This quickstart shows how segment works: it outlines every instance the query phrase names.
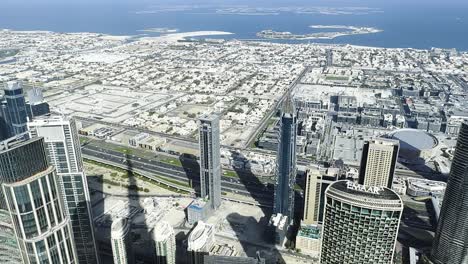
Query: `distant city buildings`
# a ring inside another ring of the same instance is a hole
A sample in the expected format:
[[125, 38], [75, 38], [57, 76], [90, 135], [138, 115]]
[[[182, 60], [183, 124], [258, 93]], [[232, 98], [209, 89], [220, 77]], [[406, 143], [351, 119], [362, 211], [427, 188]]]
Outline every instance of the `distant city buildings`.
[[337, 181], [329, 186], [326, 191], [325, 198], [326, 204], [324, 216], [320, 261], [323, 264], [333, 264], [337, 263], [358, 264], [366, 263], [381, 264], [392, 263], [396, 241], [403, 209], [403, 200], [393, 191], [385, 187], [369, 187], [346, 181]]
[[23, 133], [27, 131], [27, 118], [28, 118], [25, 99], [23, 92], [23, 88], [21, 83], [17, 82], [8, 82], [4, 84], [4, 96], [2, 100], [0, 97], [0, 119], [3, 119], [0, 123], [0, 129], [4, 138], [11, 137]]
[[174, 231], [172, 227], [168, 222], [164, 221], [159, 221], [156, 225], [152, 232], [155, 251], [155, 264], [176, 264], [176, 244], [175, 235]]
[[220, 151], [220, 138], [219, 115], [215, 114], [208, 115], [204, 115], [199, 118], [199, 137], [200, 159], [200, 173], [201, 197], [208, 200], [212, 209], [217, 209], [221, 204], [221, 174]]
[[452, 161], [452, 165], [442, 205], [432, 248], [431, 257], [432, 261], [437, 264], [465, 263], [467, 261], [468, 243], [468, 220], [465, 213], [468, 212], [468, 122], [463, 122], [460, 129], [454, 156]]
[[398, 156], [399, 142], [395, 140], [381, 139], [376, 139], [374, 140], [365, 142], [363, 148], [359, 176], [359, 184], [367, 186], [384, 187], [391, 188], [396, 164]]
[[213, 225], [207, 224], [201, 221], [199, 221], [196, 226], [191, 232], [188, 238], [188, 264], [204, 264], [204, 256], [209, 255], [209, 252], [215, 241], [215, 228]]
[[78, 136], [76, 125], [74, 120], [66, 117], [54, 116], [38, 118], [33, 121], [28, 123], [29, 132], [31, 137], [43, 137], [47, 156], [50, 163], [56, 167], [57, 175], [61, 177], [64, 185], [64, 197], [65, 205], [68, 210], [73, 228], [74, 237], [80, 264], [91, 264], [98, 263], [99, 259], [95, 242], [94, 229], [89, 190], [83, 166], [80, 143]]
[[274, 198], [274, 214], [287, 216], [289, 221], [292, 222], [294, 218], [294, 205], [295, 195], [294, 188], [296, 181], [296, 145], [297, 125], [297, 121], [294, 104], [290, 95], [288, 95], [282, 107], [279, 136], [279, 143], [277, 153], [277, 161], [276, 178]]
[[0, 146], [0, 175], [3, 181], [2, 187], [6, 200], [7, 207], [13, 220], [15, 232], [23, 263], [52, 263], [69, 264], [78, 263], [70, 220], [60, 194], [63, 193], [61, 178], [57, 177], [55, 168], [48, 164], [43, 144], [43, 138], [35, 138], [26, 140], [22, 139], [2, 142]]
[[135, 263], [134, 258], [132, 245], [131, 228], [131, 224], [127, 218], [118, 218], [113, 221], [111, 228], [111, 242], [113, 258], [115, 264], [130, 264]]

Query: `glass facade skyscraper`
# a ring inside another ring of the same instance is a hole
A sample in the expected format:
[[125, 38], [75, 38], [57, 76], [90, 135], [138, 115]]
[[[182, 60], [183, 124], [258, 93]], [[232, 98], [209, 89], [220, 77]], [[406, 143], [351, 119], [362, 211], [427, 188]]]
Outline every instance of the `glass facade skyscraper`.
[[4, 117], [8, 126], [8, 133], [9, 137], [26, 132], [27, 130], [27, 112], [25, 98], [23, 92], [23, 88], [21, 83], [17, 82], [9, 82], [4, 85], [4, 105]]
[[220, 139], [219, 116], [215, 114], [205, 115], [199, 118], [199, 137], [200, 159], [200, 173], [201, 197], [209, 201], [211, 208], [216, 209], [221, 205], [221, 173], [220, 150]]
[[296, 147], [297, 125], [297, 117], [291, 96], [289, 95], [284, 103], [281, 115], [279, 137], [279, 141], [277, 155], [276, 180], [274, 198], [274, 214], [281, 214], [287, 216], [291, 222], [294, 218], [294, 201], [295, 195], [294, 188], [296, 180], [296, 175], [297, 171], [296, 166]]
[[461, 126], [454, 155], [442, 205], [437, 228], [434, 239], [431, 255], [432, 261], [437, 264], [468, 263], [468, 220], [467, 216], [468, 208], [468, 123], [464, 122]]
[[3, 181], [2, 187], [6, 202], [7, 208], [11, 216], [23, 263], [71, 264], [77, 263], [75, 247], [71, 230], [70, 218], [66, 213], [64, 204], [61, 196], [63, 192], [61, 178], [56, 176], [55, 168], [48, 164], [43, 146], [43, 138], [35, 138], [27, 140], [21, 139], [2, 142], [0, 156], [0, 169], [2, 177], [14, 172], [11, 177]]
[[[33, 140], [23, 140], [16, 138], [10, 138], [10, 139], [0, 142], [0, 185], [6, 183], [13, 183], [29, 177], [39, 171], [43, 171], [47, 169], [48, 165], [45, 155], [43, 143], [43, 139], [37, 138]], [[0, 187], [0, 209], [8, 209], [6, 202], [4, 198], [3, 192]]]
[[71, 218], [71, 223], [73, 228], [74, 238], [78, 254], [78, 259], [80, 264], [94, 264], [99, 262], [95, 241], [93, 219], [91, 209], [90, 196], [86, 178], [83, 169], [83, 165], [79, 140], [75, 122], [71, 119], [64, 117], [53, 116], [37, 118], [32, 122], [28, 123], [31, 137], [44, 137], [44, 141], [47, 157], [50, 163], [56, 167], [58, 176], [62, 178], [64, 189], [64, 195], [65, 205]]

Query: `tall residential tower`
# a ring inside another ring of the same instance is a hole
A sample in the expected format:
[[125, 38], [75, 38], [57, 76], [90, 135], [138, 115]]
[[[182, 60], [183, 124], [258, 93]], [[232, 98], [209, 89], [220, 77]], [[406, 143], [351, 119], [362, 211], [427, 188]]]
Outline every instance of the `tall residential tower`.
[[288, 96], [283, 105], [280, 123], [279, 140], [277, 156], [276, 180], [274, 198], [274, 214], [280, 214], [288, 217], [289, 221], [294, 220], [294, 203], [295, 195], [294, 188], [296, 180], [296, 146], [297, 124], [297, 118], [294, 105], [290, 94]]
[[219, 115], [215, 114], [208, 115], [204, 115], [199, 118], [199, 137], [200, 159], [200, 173], [201, 197], [208, 200], [212, 209], [217, 209], [221, 204], [221, 173], [220, 150], [220, 138]]
[[61, 178], [56, 176], [55, 168], [48, 164], [43, 144], [43, 138], [36, 138], [26, 140], [22, 139], [5, 141], [0, 144], [0, 177], [3, 183], [2, 188], [5, 196], [6, 204], [11, 216], [23, 263], [72, 264], [77, 262], [76, 253], [70, 220], [68, 216], [61, 196], [63, 192]]
[[127, 218], [120, 218], [114, 220], [111, 227], [111, 242], [114, 264], [134, 264], [134, 258], [132, 246], [131, 233], [131, 226]]
[[326, 204], [323, 223], [320, 264], [333, 264], [337, 263], [358, 264], [366, 263], [381, 264], [388, 264], [393, 262], [394, 251], [401, 217], [403, 209], [403, 203], [400, 197], [391, 189], [384, 187], [369, 187], [346, 181], [336, 181], [328, 187], [325, 194], [325, 200]]
[[176, 244], [175, 235], [174, 231], [172, 227], [168, 222], [164, 221], [158, 222], [153, 230], [153, 238], [155, 253], [155, 264], [176, 264]]
[[440, 215], [431, 253], [431, 257], [434, 263], [438, 264], [461, 263], [468, 263], [468, 219], [466, 215], [468, 211], [468, 123], [464, 122], [461, 126], [453, 159], [446, 189], [441, 209]]
[[91, 209], [90, 196], [87, 181], [83, 169], [83, 165], [79, 140], [75, 123], [73, 119], [55, 116], [56, 117], [44, 117], [38, 118], [28, 124], [31, 137], [43, 137], [47, 156], [50, 163], [56, 167], [57, 173], [61, 178], [64, 184], [64, 194], [63, 198], [67, 209], [71, 218], [75, 242], [78, 254], [79, 264], [94, 264], [98, 263], [98, 258], [95, 241], [94, 232], [93, 219]]
[[399, 147], [399, 143], [397, 140], [383, 139], [374, 139], [376, 140], [366, 141], [363, 147], [359, 176], [359, 184], [370, 186], [391, 188], [396, 164], [398, 156]]

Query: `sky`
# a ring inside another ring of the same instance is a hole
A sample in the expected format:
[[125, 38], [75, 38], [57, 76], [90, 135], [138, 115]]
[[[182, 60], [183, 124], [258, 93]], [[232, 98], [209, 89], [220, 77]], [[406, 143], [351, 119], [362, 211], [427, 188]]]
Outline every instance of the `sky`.
[[224, 5], [222, 4], [235, 5], [246, 4], [250, 6], [262, 6], [266, 7], [271, 6], [290, 6], [294, 5], [309, 6], [367, 6], [374, 7], [408, 5], [419, 5], [423, 8], [428, 5], [447, 6], [447, 7], [460, 6], [468, 6], [468, 0], [253, 0], [255, 1], [249, 0], [1, 0], [2, 4], [17, 5], [15, 6], [28, 5], [57, 4], [66, 5], [77, 4], [84, 5], [107, 4], [140, 4], [144, 5], [177, 4], [209, 4]]

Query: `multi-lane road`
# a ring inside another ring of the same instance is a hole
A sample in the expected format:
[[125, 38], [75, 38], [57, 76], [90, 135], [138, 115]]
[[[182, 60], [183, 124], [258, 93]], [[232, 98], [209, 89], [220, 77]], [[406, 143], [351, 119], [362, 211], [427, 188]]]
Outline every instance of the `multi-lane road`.
[[[82, 153], [85, 158], [95, 158], [108, 163], [119, 164], [119, 167], [138, 173], [140, 171], [146, 172], [170, 180], [175, 180], [187, 183], [191, 182], [196, 191], [199, 185], [199, 170], [198, 163], [194, 160], [181, 158], [182, 167], [170, 164], [154, 159], [150, 159], [131, 154], [125, 154], [121, 152], [103, 148], [89, 144], [82, 146]], [[253, 175], [245, 174], [238, 172], [240, 178], [222, 176], [222, 191], [234, 193], [251, 197], [261, 204], [271, 204], [273, 197], [273, 190], [272, 185], [262, 183]], [[251, 179], [244, 179], [247, 177], [251, 177]]]

